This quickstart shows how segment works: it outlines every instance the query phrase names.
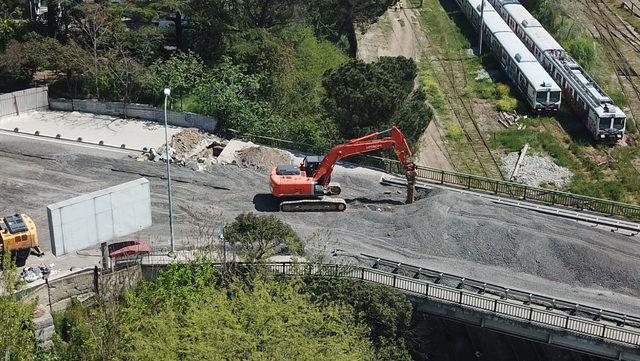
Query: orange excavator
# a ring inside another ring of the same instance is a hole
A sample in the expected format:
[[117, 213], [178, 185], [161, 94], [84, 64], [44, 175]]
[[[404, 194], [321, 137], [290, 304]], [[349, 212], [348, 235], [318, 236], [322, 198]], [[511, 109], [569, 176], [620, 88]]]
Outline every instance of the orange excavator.
[[284, 212], [325, 211], [345, 211], [346, 203], [344, 199], [329, 197], [341, 194], [341, 188], [339, 184], [331, 182], [332, 173], [336, 162], [352, 155], [367, 153], [386, 148], [393, 148], [397, 156], [404, 168], [408, 186], [407, 197], [407, 203], [413, 203], [415, 184], [416, 168], [412, 160], [412, 154], [404, 134], [394, 125], [391, 129], [370, 134], [333, 147], [324, 157], [318, 156], [306, 156], [300, 166], [288, 165], [280, 165], [274, 168], [270, 175], [270, 185], [273, 196], [284, 200], [280, 202], [280, 210]]

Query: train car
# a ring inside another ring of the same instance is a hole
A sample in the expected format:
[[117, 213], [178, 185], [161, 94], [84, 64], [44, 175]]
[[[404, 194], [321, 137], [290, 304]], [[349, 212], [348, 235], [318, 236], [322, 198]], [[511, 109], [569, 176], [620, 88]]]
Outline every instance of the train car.
[[[489, 3], [485, 3], [483, 19], [483, 35], [484, 43], [489, 47], [496, 57], [503, 71], [524, 97], [531, 109], [537, 112], [549, 112], [558, 110], [561, 102], [561, 89], [538, 62], [537, 60], [513, 32], [501, 17]], [[456, 0], [465, 15], [476, 30], [480, 28], [481, 0]]]
[[588, 74], [517, 0], [488, 0], [508, 25], [536, 57], [546, 70], [562, 88], [564, 99], [581, 119], [586, 128], [595, 140], [614, 143], [621, 139], [624, 135], [626, 124], [626, 115]]

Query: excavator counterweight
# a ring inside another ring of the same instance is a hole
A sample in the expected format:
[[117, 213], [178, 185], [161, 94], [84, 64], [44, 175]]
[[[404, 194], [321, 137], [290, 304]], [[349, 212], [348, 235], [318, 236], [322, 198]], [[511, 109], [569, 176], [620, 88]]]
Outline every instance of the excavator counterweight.
[[307, 156], [299, 166], [287, 165], [281, 165], [273, 169], [270, 175], [270, 185], [272, 193], [275, 197], [283, 199], [280, 204], [280, 210], [286, 212], [297, 212], [312, 211], [316, 212], [345, 211], [346, 203], [344, 199], [330, 197], [341, 193], [341, 189], [339, 184], [331, 182], [331, 177], [335, 164], [340, 160], [352, 155], [367, 153], [386, 148], [393, 148], [396, 154], [404, 168], [408, 183], [407, 198], [407, 203], [412, 203], [413, 199], [416, 173], [411, 151], [404, 135], [397, 127], [393, 126], [391, 129], [381, 132], [377, 132], [333, 147], [324, 157], [318, 156]]

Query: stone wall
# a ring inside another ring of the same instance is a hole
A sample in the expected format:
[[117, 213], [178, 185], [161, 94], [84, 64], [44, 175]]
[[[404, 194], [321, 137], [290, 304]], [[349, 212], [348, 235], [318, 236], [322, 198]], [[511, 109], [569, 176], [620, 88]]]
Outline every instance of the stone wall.
[[142, 278], [142, 271], [140, 265], [102, 274], [95, 268], [81, 269], [46, 280], [40, 280], [17, 293], [21, 299], [28, 302], [33, 301], [38, 304], [32, 320], [36, 326], [36, 336], [41, 346], [46, 347], [50, 346], [54, 332], [53, 319], [50, 313], [64, 310], [74, 299], [83, 302], [91, 300], [97, 295], [109, 299], [114, 297], [124, 290], [135, 287]]

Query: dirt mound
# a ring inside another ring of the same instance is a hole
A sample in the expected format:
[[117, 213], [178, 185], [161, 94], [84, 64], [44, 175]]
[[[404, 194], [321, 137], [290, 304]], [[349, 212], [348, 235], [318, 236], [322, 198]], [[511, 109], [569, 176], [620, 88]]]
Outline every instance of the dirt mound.
[[199, 130], [195, 128], [188, 128], [174, 135], [173, 135], [170, 146], [178, 153], [186, 153], [190, 152], [199, 145], [203, 138], [204, 133]]
[[285, 151], [272, 148], [255, 146], [243, 149], [236, 153], [236, 157], [238, 164], [245, 167], [264, 170], [265, 169], [270, 169], [279, 165], [286, 164], [292, 164], [294, 160], [291, 154]]

